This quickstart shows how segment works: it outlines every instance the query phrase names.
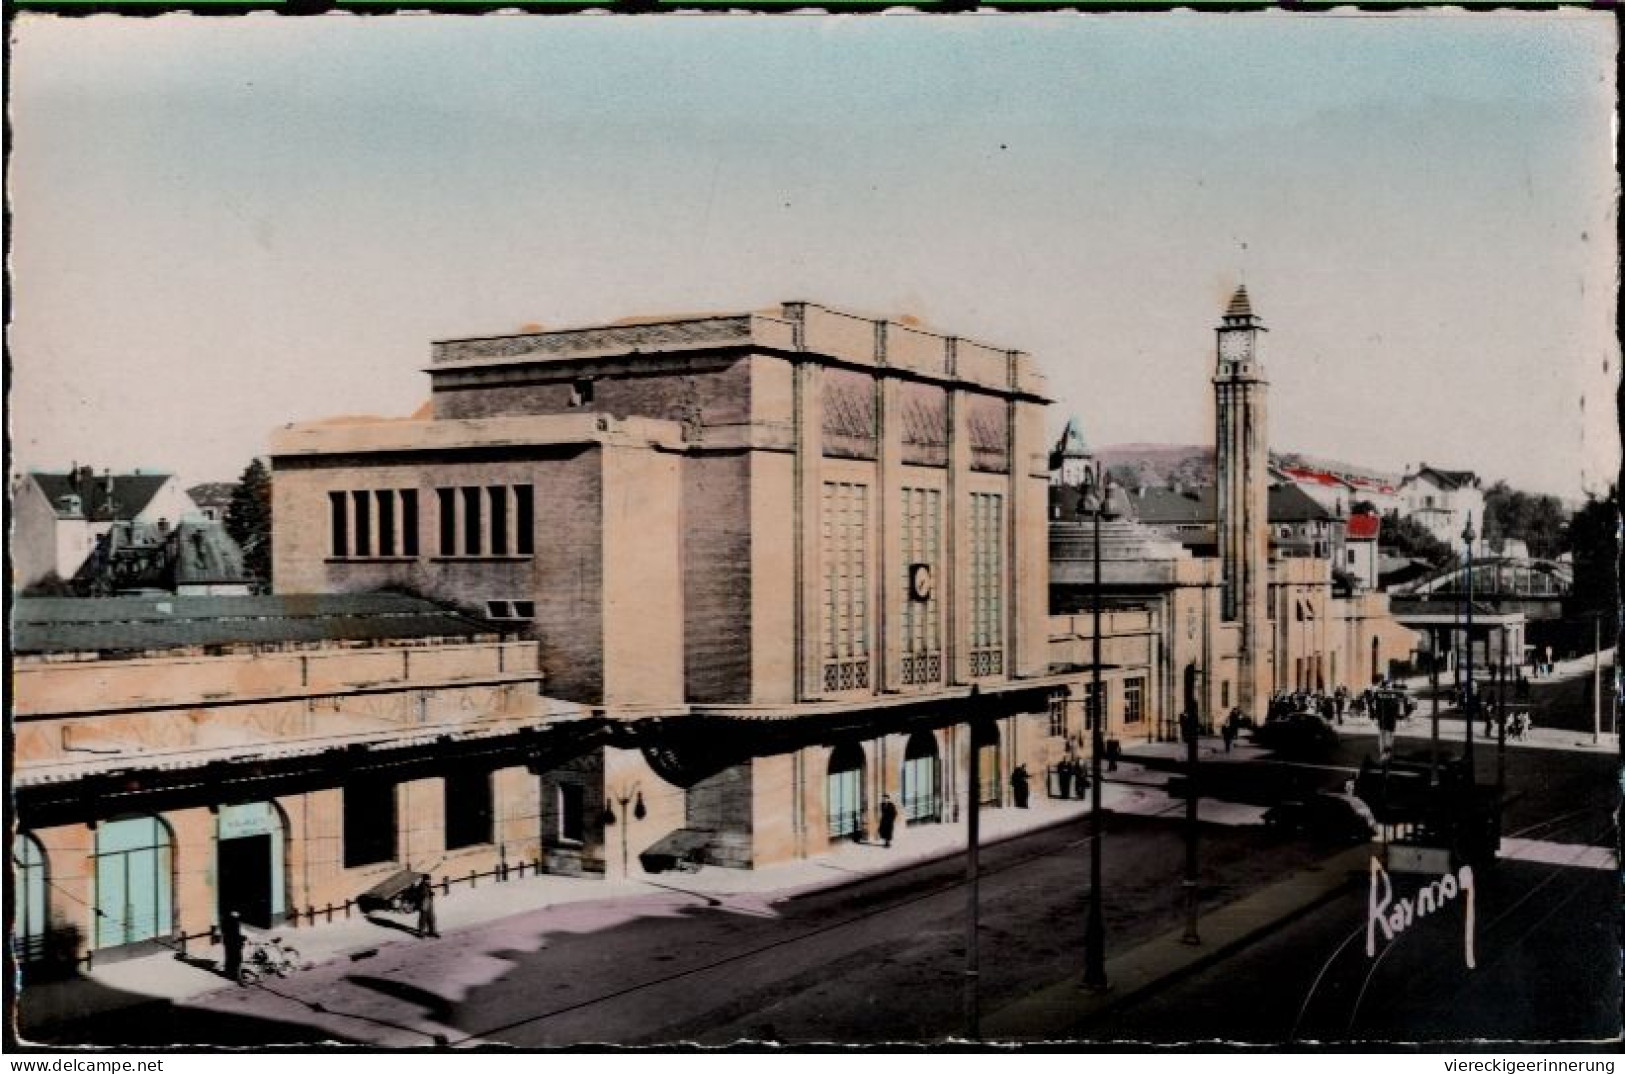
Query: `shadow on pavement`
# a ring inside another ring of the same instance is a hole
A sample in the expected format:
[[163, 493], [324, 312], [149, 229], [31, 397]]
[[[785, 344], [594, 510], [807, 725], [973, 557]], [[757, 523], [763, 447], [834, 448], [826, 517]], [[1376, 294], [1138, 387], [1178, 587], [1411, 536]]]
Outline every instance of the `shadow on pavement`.
[[88, 1045], [154, 1047], [197, 1046], [241, 1047], [251, 1045], [350, 1043], [354, 1041], [317, 1028], [255, 1017], [178, 1006], [169, 1000], [107, 987], [93, 980], [81, 978], [71, 982], [76, 1011], [51, 1010], [49, 986], [24, 987], [18, 995], [16, 1026], [21, 1045], [76, 1046]]

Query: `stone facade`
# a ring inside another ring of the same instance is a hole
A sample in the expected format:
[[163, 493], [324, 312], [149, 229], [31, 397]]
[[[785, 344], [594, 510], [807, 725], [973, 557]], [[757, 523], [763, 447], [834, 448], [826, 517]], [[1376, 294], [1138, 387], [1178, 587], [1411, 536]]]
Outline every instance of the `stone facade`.
[[[567, 770], [611, 806], [605, 869], [637, 868], [639, 855], [684, 830], [703, 833], [712, 860], [751, 866], [811, 853], [872, 828], [880, 794], [902, 789], [905, 754], [918, 783], [935, 756], [939, 792], [952, 786], [954, 727], [972, 718], [1002, 745], [988, 779], [1002, 788], [1017, 764], [1046, 764], [1050, 692], [1078, 681], [1077, 669], [1055, 674], [1049, 614], [1043, 381], [1029, 355], [807, 303], [787, 303], [779, 310], [435, 343], [429, 420], [295, 425], [278, 432], [274, 445], [277, 592], [412, 589], [526, 631], [536, 640], [551, 695], [587, 705], [656, 745], [660, 763], [619, 747]], [[643, 802], [644, 817], [623, 818], [623, 799]]]

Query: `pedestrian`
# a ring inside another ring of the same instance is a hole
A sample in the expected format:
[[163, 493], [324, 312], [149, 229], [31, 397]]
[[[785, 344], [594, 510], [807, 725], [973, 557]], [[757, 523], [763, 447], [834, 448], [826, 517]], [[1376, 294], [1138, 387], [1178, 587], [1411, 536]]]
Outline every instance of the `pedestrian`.
[[1108, 765], [1108, 771], [1117, 771], [1119, 761], [1121, 754], [1120, 741], [1113, 739], [1106, 742], [1106, 758]]
[[231, 980], [237, 980], [241, 969], [245, 938], [239, 912], [233, 909], [221, 920], [221, 935], [224, 954], [224, 973]]
[[1028, 808], [1029, 802], [1029, 776], [1024, 765], [1017, 765], [1010, 777], [1011, 786], [1014, 802], [1017, 808]]
[[1074, 776], [1074, 763], [1069, 755], [1063, 758], [1056, 767], [1057, 779], [1059, 790], [1059, 797], [1064, 799], [1070, 797]]
[[1341, 726], [1344, 721], [1344, 715], [1348, 700], [1348, 692], [1345, 686], [1339, 685], [1336, 690], [1334, 697], [1335, 715], [1336, 723]]
[[419, 917], [418, 930], [420, 938], [439, 937], [436, 916], [434, 887], [428, 874], [422, 874], [417, 886], [417, 896]]
[[1232, 721], [1227, 720], [1221, 731], [1225, 754], [1231, 752], [1232, 747], [1236, 734], [1236, 727]]
[[893, 837], [897, 816], [897, 808], [888, 795], [884, 795], [879, 808], [879, 819], [878, 832], [884, 846], [890, 848]]

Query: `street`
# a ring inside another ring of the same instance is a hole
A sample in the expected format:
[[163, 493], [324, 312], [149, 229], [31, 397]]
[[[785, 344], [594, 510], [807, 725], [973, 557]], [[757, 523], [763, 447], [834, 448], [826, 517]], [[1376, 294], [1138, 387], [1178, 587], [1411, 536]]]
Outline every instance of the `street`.
[[[160, 1010], [156, 1004], [97, 1022], [96, 1040], [228, 1043], [333, 1039], [396, 1047], [669, 1043], [938, 1041], [966, 1034], [965, 946], [967, 899], [961, 855], [798, 896], [711, 896], [682, 890], [681, 876], [657, 893], [550, 906], [451, 932], [444, 939], [386, 944], [255, 988], [224, 988]], [[1137, 994], [1113, 997], [1101, 1014], [1067, 1024], [1058, 1036], [1163, 1042], [1221, 1039], [1252, 1042], [1607, 1037], [1619, 1026], [1615, 873], [1593, 866], [1611, 842], [1615, 760], [1605, 754], [1517, 747], [1507, 751], [1506, 848], [1513, 857], [1479, 873], [1475, 894], [1477, 967], [1464, 965], [1460, 901], [1365, 952], [1369, 886], [1357, 876], [1332, 898], [1192, 972]], [[983, 848], [978, 1006], [991, 1012], [1082, 971], [1090, 824], [1081, 817]], [[1118, 958], [1181, 926], [1182, 803], [1171, 797], [1156, 815], [1107, 817], [1104, 900], [1108, 958]], [[1342, 850], [1248, 825], [1203, 824], [1200, 897], [1206, 913]], [[1307, 762], [1262, 757], [1205, 766], [1204, 791], [1256, 804], [1344, 784], [1375, 742], [1370, 736], [1347, 734], [1333, 755]], [[1493, 746], [1478, 752], [1480, 779], [1494, 779]], [[1395, 898], [1412, 893], [1422, 878], [1395, 876]], [[1552, 863], [1584, 855], [1593, 867]]]

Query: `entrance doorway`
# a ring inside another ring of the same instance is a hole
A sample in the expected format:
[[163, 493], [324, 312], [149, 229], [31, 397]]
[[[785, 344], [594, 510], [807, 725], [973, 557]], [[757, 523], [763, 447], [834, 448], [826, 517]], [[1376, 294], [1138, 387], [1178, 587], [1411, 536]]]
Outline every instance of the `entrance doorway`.
[[221, 841], [218, 846], [218, 898], [220, 915], [223, 920], [231, 911], [236, 911], [244, 922], [262, 928], [271, 928], [271, 837], [266, 834]]
[[95, 895], [95, 947], [100, 949], [130, 944], [168, 934], [172, 930], [173, 914], [172, 839], [167, 827], [155, 816], [143, 816], [110, 821], [97, 827], [94, 861]]
[[860, 839], [864, 836], [866, 808], [864, 797], [864, 779], [865, 759], [861, 746], [848, 742], [836, 748], [831, 754], [826, 783], [827, 832], [831, 841], [847, 838]]
[[912, 735], [907, 743], [901, 781], [901, 792], [904, 819], [909, 823], [932, 822], [941, 820], [940, 758], [935, 735], [928, 731], [921, 731]]
[[283, 826], [280, 813], [269, 801], [220, 807], [217, 833], [216, 878], [217, 908], [220, 921], [235, 910], [245, 923], [262, 928], [271, 928], [286, 910], [283, 878]]

